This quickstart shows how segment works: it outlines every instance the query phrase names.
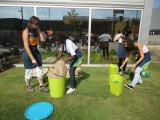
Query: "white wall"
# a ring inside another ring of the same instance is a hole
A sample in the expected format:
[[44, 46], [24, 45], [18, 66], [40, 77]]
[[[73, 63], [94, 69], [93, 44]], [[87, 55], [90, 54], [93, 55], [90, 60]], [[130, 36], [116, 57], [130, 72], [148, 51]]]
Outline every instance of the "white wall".
[[151, 23], [150, 28], [151, 29], [160, 29], [160, 7], [156, 8], [155, 7], [152, 11]]
[[149, 33], [151, 20], [152, 10], [153, 0], [145, 0], [145, 3], [143, 12], [141, 20], [140, 33], [139, 37], [139, 41], [146, 45], [148, 44], [149, 37]]

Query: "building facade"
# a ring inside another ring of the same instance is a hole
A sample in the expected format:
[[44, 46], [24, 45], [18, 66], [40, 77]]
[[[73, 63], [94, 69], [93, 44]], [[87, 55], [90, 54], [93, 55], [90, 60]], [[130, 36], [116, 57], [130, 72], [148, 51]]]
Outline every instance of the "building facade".
[[[0, 22], [0, 38], [1, 36], [0, 45], [1, 48], [6, 47], [11, 47], [18, 44], [18, 47], [23, 47], [22, 39], [21, 37], [21, 33], [23, 29], [27, 24], [28, 19], [33, 15], [39, 17], [41, 21], [40, 26], [42, 31], [53, 30], [53, 34], [60, 31], [67, 34], [71, 34], [78, 40], [78, 45], [82, 46], [82, 40], [84, 43], [84, 36], [88, 34], [88, 36], [85, 41], [87, 52], [85, 64], [103, 64], [103, 61], [99, 61], [93, 62], [92, 57], [93, 57], [90, 51], [92, 51], [94, 46], [91, 46], [95, 44], [97, 39], [92, 39], [93, 32], [97, 38], [104, 30], [108, 31], [113, 38], [118, 32], [122, 31], [126, 27], [130, 28], [132, 32], [132, 36], [134, 40], [137, 40], [147, 45], [148, 43], [150, 24], [151, 20], [152, 8], [153, 0], [133, 0], [135, 1], [127, 0], [84, 0], [78, 1], [80, 0], [61, 0], [57, 1], [45, 0], [38, 0], [34, 1], [30, 0], [0, 0], [0, 21], [6, 20], [4, 23]], [[116, 50], [115, 45], [110, 44], [110, 52], [112, 48]]]

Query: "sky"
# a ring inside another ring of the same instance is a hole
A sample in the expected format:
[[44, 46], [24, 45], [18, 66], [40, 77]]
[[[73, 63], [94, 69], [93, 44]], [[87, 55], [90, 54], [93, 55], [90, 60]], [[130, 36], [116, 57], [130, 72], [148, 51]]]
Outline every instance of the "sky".
[[155, 8], [160, 7], [160, 0], [154, 0], [153, 3], [153, 8]]
[[[20, 7], [0, 7], [0, 18], [22, 18], [21, 11], [20, 13], [21, 9]], [[51, 8], [50, 11], [50, 19], [57, 19], [61, 20], [63, 19], [63, 15], [69, 15], [66, 13], [71, 11], [71, 9], [63, 8]], [[92, 18], [98, 18], [103, 19], [107, 17], [113, 17], [113, 11], [109, 10], [93, 10], [92, 14]], [[39, 13], [37, 13], [38, 17], [42, 20], [48, 20], [49, 18], [49, 12], [48, 8], [42, 8], [36, 11]], [[30, 16], [34, 15], [33, 11], [34, 11], [33, 7], [23, 7], [23, 19], [24, 19], [28, 20]], [[137, 17], [139, 18], [141, 13], [139, 10], [137, 13], [137, 10], [128, 10], [124, 12], [124, 17], [128, 17], [133, 18]], [[76, 9], [76, 13], [78, 13], [78, 16], [88, 16], [89, 14], [89, 13], [88, 9]], [[155, 8], [160, 7], [160, 0], [153, 0], [153, 8]]]

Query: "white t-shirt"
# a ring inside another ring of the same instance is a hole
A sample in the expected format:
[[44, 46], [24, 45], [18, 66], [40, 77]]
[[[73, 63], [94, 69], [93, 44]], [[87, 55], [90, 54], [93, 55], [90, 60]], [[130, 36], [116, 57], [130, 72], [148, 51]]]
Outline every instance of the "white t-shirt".
[[112, 39], [110, 35], [108, 34], [101, 34], [103, 35], [99, 36], [99, 38], [101, 42], [104, 41], [108, 42], [111, 38]]
[[[78, 49], [78, 45], [77, 47], [71, 40], [67, 39], [66, 40], [66, 46], [65, 47], [67, 48], [64, 48], [64, 52], [65, 51], [70, 54], [72, 55], [70, 56], [76, 55], [75, 51]], [[60, 49], [62, 52], [63, 48], [63, 44], [60, 45]]]
[[122, 39], [123, 40], [121, 36], [123, 36], [121, 32], [120, 34], [116, 35], [120, 37], [118, 40], [119, 43], [122, 43]]

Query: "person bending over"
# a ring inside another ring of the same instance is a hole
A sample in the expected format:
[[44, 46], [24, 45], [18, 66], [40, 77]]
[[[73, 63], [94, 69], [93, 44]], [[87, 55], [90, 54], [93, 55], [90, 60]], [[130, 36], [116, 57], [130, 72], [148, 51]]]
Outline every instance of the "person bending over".
[[122, 42], [122, 43], [125, 47], [127, 53], [128, 53], [126, 58], [125, 59], [124, 63], [120, 66], [120, 69], [124, 69], [123, 68], [128, 61], [129, 59], [130, 53], [132, 53], [135, 57], [136, 59], [134, 65], [133, 63], [131, 67], [133, 68], [135, 72], [134, 77], [131, 83], [129, 84], [125, 84], [125, 88], [126, 87], [130, 89], [132, 89], [136, 86], [137, 82], [138, 84], [142, 84], [143, 83], [141, 77], [140, 72], [141, 74], [142, 68], [143, 65], [151, 60], [151, 54], [146, 46], [139, 42], [138, 43], [134, 43], [134, 41], [130, 38], [124, 38]]
[[59, 38], [58, 43], [60, 44], [59, 48], [59, 52], [58, 56], [56, 60], [56, 62], [61, 58], [64, 53], [67, 54], [71, 55], [63, 61], [65, 62], [65, 63], [69, 61], [70, 61], [70, 67], [69, 72], [71, 81], [71, 85], [69, 89], [66, 93], [68, 94], [73, 92], [74, 90], [75, 92], [76, 84], [75, 75], [75, 71], [78, 66], [79, 68], [82, 62], [82, 53], [81, 51], [76, 44], [71, 41], [70, 39], [63, 35], [59, 35]]

